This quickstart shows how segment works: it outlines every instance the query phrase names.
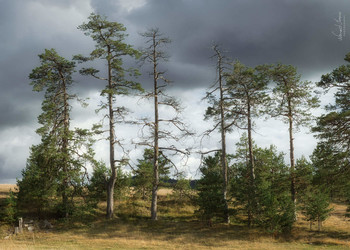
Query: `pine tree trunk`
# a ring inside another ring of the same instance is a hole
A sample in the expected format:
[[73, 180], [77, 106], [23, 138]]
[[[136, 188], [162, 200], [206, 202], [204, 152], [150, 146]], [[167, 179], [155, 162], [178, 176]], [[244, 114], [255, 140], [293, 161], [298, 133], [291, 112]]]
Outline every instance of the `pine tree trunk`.
[[158, 78], [157, 71], [157, 64], [156, 45], [155, 34], [153, 34], [153, 66], [154, 88], [154, 114], [155, 118], [154, 123], [154, 148], [153, 171], [153, 177], [152, 190], [151, 213], [151, 220], [156, 220], [158, 219], [157, 214], [157, 197], [159, 182], [159, 147], [158, 143], [159, 139], [159, 125], [158, 102], [158, 87], [157, 82]]
[[226, 157], [226, 133], [225, 135], [226, 130], [225, 126], [224, 109], [224, 99], [223, 92], [222, 75], [221, 56], [219, 55], [218, 69], [219, 73], [219, 77], [220, 99], [220, 104], [221, 134], [222, 149], [221, 162], [222, 166], [223, 184], [223, 188], [222, 192], [224, 205], [224, 219], [225, 223], [230, 223], [230, 221], [228, 209], [227, 194], [228, 178], [228, 171]]
[[318, 220], [318, 231], [321, 231], [322, 225], [322, 221], [320, 220]]
[[249, 202], [248, 221], [248, 226], [251, 226], [255, 207], [256, 206], [255, 195], [255, 167], [253, 151], [252, 133], [251, 112], [250, 101], [248, 97], [247, 118], [247, 122], [248, 128], [247, 126], [248, 134], [248, 139], [249, 169], [250, 178], [249, 179], [249, 197], [248, 204]]
[[108, 179], [107, 188], [107, 202], [106, 215], [107, 219], [112, 219], [114, 214], [114, 187], [116, 179], [111, 176], [109, 180]]
[[296, 208], [296, 192], [295, 181], [296, 183], [295, 176], [295, 166], [294, 151], [294, 147], [293, 128], [293, 120], [291, 102], [289, 98], [288, 101], [288, 111], [289, 127], [289, 131], [290, 151], [290, 168], [291, 188], [291, 195], [292, 201], [294, 205], [294, 209], [295, 219], [297, 219]]
[[[110, 157], [110, 161], [111, 175], [108, 181], [107, 188], [107, 204], [106, 217], [109, 219], [113, 218], [114, 210], [114, 188], [117, 176], [115, 164], [115, 154], [114, 150], [115, 138], [114, 119], [113, 104], [113, 97], [112, 93], [109, 93], [108, 96], [109, 121], [109, 135]], [[108, 59], [108, 86], [110, 90], [113, 88], [112, 83], [111, 61], [112, 60]], [[110, 48], [108, 48], [108, 53], [110, 59], [111, 51], [110, 53]]]
[[63, 118], [64, 133], [63, 138], [62, 144], [63, 162], [62, 160], [64, 177], [63, 181], [62, 200], [62, 202], [64, 215], [67, 219], [69, 216], [68, 201], [68, 197], [67, 193], [68, 189], [68, 157], [68, 147], [69, 125], [69, 116], [68, 97], [66, 83], [63, 75], [61, 71], [60, 73], [59, 73], [62, 81], [63, 101], [64, 108], [63, 113], [64, 111]]

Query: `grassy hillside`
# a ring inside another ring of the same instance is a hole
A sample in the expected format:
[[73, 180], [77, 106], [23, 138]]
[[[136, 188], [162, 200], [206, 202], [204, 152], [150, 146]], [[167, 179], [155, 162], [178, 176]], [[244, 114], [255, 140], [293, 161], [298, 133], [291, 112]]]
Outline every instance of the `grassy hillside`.
[[[7, 235], [8, 225], [0, 225], [0, 249], [112, 249], [247, 249], [317, 249], [321, 248], [332, 249], [350, 249], [350, 221], [344, 217], [346, 206], [342, 204], [333, 204], [334, 210], [331, 216], [324, 224], [323, 232], [310, 231], [308, 222], [304, 221], [302, 215], [290, 235], [272, 235], [257, 228], [250, 228], [234, 222], [230, 225], [216, 224], [210, 228], [193, 217], [194, 206], [176, 204], [170, 195], [172, 190], [162, 190], [159, 204], [160, 220], [156, 222], [147, 220], [149, 203], [139, 200], [132, 203], [125, 201], [117, 203], [118, 218], [108, 221], [104, 219], [104, 204], [100, 204], [100, 209], [94, 218], [90, 218], [83, 223], [77, 220], [67, 223], [59, 221], [52, 221], [55, 229], [37, 231], [33, 233], [27, 232], [21, 235], [14, 236], [7, 240], [3, 239]], [[2, 201], [12, 186], [6, 185], [0, 185], [0, 197]]]

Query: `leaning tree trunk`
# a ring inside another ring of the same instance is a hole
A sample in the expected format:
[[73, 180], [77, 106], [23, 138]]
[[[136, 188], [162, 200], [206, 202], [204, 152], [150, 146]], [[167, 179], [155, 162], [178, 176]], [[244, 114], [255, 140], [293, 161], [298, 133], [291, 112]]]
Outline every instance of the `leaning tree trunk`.
[[[108, 180], [107, 183], [107, 200], [106, 217], [109, 219], [113, 218], [114, 210], [114, 188], [116, 180], [117, 175], [116, 171], [115, 162], [114, 148], [115, 140], [114, 119], [113, 104], [113, 96], [110, 92], [108, 95], [109, 121], [109, 137], [110, 155], [110, 159], [111, 175]], [[108, 59], [108, 85], [109, 89], [113, 89], [112, 83], [111, 60], [112, 59]], [[109, 47], [108, 50], [108, 54], [110, 55], [111, 53]]]
[[151, 220], [156, 220], [158, 219], [157, 214], [157, 197], [159, 182], [159, 147], [158, 143], [159, 139], [159, 125], [158, 102], [158, 88], [157, 81], [158, 77], [157, 72], [157, 62], [156, 45], [155, 34], [153, 34], [153, 66], [154, 88], [154, 113], [155, 117], [154, 124], [154, 148], [153, 171], [152, 193], [151, 210]]

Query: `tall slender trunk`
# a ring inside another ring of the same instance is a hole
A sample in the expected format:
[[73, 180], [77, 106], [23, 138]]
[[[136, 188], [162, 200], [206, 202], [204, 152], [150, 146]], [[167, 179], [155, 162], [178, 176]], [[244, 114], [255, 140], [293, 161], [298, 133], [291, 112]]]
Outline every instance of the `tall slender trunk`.
[[151, 220], [156, 220], [158, 219], [157, 214], [157, 197], [159, 182], [159, 147], [158, 143], [159, 137], [159, 125], [158, 102], [158, 91], [157, 78], [158, 80], [157, 71], [157, 64], [156, 49], [156, 45], [155, 34], [153, 34], [153, 65], [154, 87], [154, 114], [155, 118], [154, 123], [154, 148], [153, 171], [153, 177], [152, 190], [151, 213]]
[[223, 93], [222, 74], [222, 61], [221, 55], [218, 55], [218, 64], [219, 78], [220, 100], [220, 115], [221, 123], [220, 121], [221, 129], [221, 135], [222, 149], [221, 162], [222, 166], [223, 182], [223, 187], [222, 191], [224, 206], [224, 221], [227, 223], [231, 222], [230, 221], [228, 209], [227, 195], [228, 177], [228, 172], [226, 156], [226, 130], [225, 126], [224, 109], [224, 97]]
[[[117, 175], [116, 171], [115, 162], [114, 148], [115, 140], [114, 117], [113, 104], [113, 95], [112, 93], [108, 93], [108, 98], [109, 120], [109, 137], [110, 155], [110, 159], [111, 175], [108, 180], [107, 185], [107, 204], [106, 217], [109, 219], [113, 218], [114, 208], [114, 188], [116, 180]], [[111, 53], [109, 46], [108, 49], [108, 85], [109, 89], [112, 89], [112, 72], [111, 61], [110, 57]]]
[[252, 130], [251, 113], [251, 107], [249, 103], [248, 104], [248, 111], [247, 115], [248, 125], [248, 138], [249, 156], [250, 174], [250, 181], [252, 186], [254, 186], [255, 178], [255, 166], [253, 148]]
[[59, 72], [62, 81], [63, 101], [63, 109], [64, 107], [63, 114], [63, 126], [64, 126], [63, 130], [63, 134], [62, 149], [63, 157], [62, 161], [64, 177], [63, 181], [62, 200], [64, 216], [67, 218], [69, 216], [68, 205], [68, 193], [67, 195], [68, 187], [68, 158], [68, 147], [69, 125], [69, 113], [68, 100], [68, 96], [66, 82], [62, 73], [63, 72]]
[[253, 211], [255, 207], [256, 203], [255, 198], [255, 167], [253, 149], [252, 132], [251, 111], [251, 107], [249, 98], [248, 97], [247, 116], [247, 123], [248, 137], [248, 141], [249, 167], [249, 172], [250, 176], [249, 181], [249, 197], [248, 202], [249, 206], [248, 213], [248, 225], [250, 226], [252, 222], [253, 216]]
[[290, 168], [291, 188], [291, 197], [294, 204], [294, 208], [295, 210], [296, 202], [296, 192], [295, 181], [296, 183], [295, 176], [295, 166], [294, 151], [294, 147], [293, 128], [293, 120], [291, 104], [291, 100], [289, 98], [288, 100], [288, 114], [289, 126], [289, 130], [290, 150]]

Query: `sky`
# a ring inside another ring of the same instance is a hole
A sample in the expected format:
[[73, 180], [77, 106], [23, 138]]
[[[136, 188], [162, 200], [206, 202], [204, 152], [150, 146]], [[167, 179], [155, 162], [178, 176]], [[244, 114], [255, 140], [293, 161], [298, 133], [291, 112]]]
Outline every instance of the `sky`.
[[[108, 20], [122, 23], [127, 29], [127, 42], [138, 48], [145, 46], [145, 41], [139, 34], [150, 28], [158, 27], [162, 33], [173, 41], [167, 48], [170, 59], [163, 67], [167, 70], [167, 77], [173, 81], [169, 92], [181, 101], [184, 110], [182, 116], [192, 130], [200, 134], [211, 126], [210, 122], [203, 121], [203, 116], [208, 103], [201, 100], [209, 86], [215, 81], [215, 61], [211, 59], [212, 54], [211, 45], [218, 44], [225, 52], [226, 56], [250, 66], [267, 63], [282, 63], [296, 66], [303, 79], [315, 82], [319, 80], [321, 75], [344, 63], [343, 59], [350, 49], [350, 2], [346, 0], [219, 0], [91, 0], [0, 0], [0, 87], [0, 183], [14, 183], [25, 167], [31, 145], [40, 144], [40, 137], [34, 132], [38, 127], [37, 118], [39, 114], [43, 95], [32, 90], [28, 76], [32, 70], [39, 65], [38, 55], [46, 49], [55, 48], [60, 55], [70, 59], [76, 54], [88, 54], [94, 47], [93, 41], [76, 28], [88, 19], [91, 12], [107, 16]], [[82, 77], [77, 72], [74, 76], [75, 84], [73, 90], [83, 98], [89, 98], [89, 107], [84, 109], [73, 103], [72, 126], [88, 128], [102, 118], [94, 112], [101, 99], [99, 92], [103, 85], [87, 77]], [[264, 147], [275, 144], [279, 150], [285, 153], [288, 161], [288, 127], [280, 121], [257, 119], [254, 139], [259, 146]], [[305, 127], [295, 137], [296, 158], [311, 155], [317, 141]], [[134, 98], [121, 98], [121, 102], [133, 111], [132, 117], [152, 117], [152, 104]], [[198, 177], [199, 155], [194, 152], [189, 158], [186, 166], [179, 166], [190, 178]], [[121, 126], [117, 133], [128, 142], [140, 133], [139, 127]], [[108, 145], [106, 141], [99, 141], [95, 146], [97, 157], [108, 162]], [[219, 148], [220, 144], [220, 136], [216, 133], [205, 140], [203, 150]], [[229, 153], [234, 153], [234, 146], [243, 132], [235, 129], [228, 137]], [[151, 85], [151, 80], [147, 73], [147, 65], [141, 68], [143, 75], [138, 79], [147, 90]], [[142, 149], [130, 145], [131, 163], [135, 164], [142, 154]], [[182, 143], [184, 146], [199, 147], [199, 138], [193, 138]], [[322, 106], [333, 101], [332, 94], [322, 96]], [[313, 110], [315, 115], [319, 115], [323, 109]], [[337, 26], [340, 18], [342, 26]]]

